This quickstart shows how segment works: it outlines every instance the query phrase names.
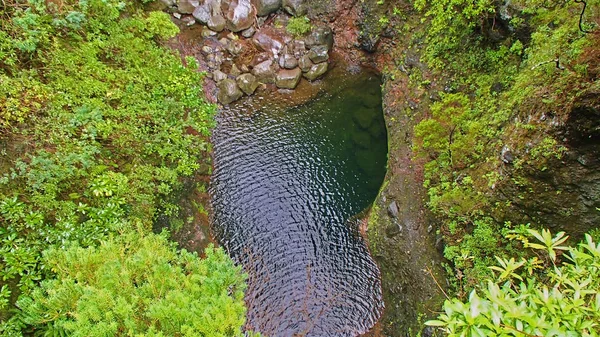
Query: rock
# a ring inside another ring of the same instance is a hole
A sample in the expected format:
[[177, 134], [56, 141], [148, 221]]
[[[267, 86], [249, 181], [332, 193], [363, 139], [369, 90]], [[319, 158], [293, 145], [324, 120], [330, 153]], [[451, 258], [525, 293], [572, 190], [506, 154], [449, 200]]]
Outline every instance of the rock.
[[300, 68], [303, 71], [301, 72], [306, 72], [310, 71], [313, 65], [313, 64], [308, 55], [305, 55], [300, 58], [298, 63]]
[[253, 75], [248, 73], [244, 73], [246, 74], [239, 75], [236, 80], [237, 83], [240, 88], [244, 93], [248, 95], [252, 95], [254, 93], [258, 86], [258, 82], [257, 78]]
[[240, 70], [244, 73], [250, 72], [249, 71], [249, 69], [247, 65], [243, 64], [240, 66]]
[[369, 133], [362, 130], [356, 130], [356, 129], [351, 133], [351, 137], [352, 141], [356, 146], [367, 149], [371, 148], [371, 144], [372, 144], [370, 135]]
[[196, 22], [196, 20], [191, 16], [183, 16], [181, 20], [185, 23], [185, 25], [189, 27], [190, 26], [194, 25]]
[[258, 17], [259, 16], [265, 16], [276, 11], [280, 8], [282, 4], [282, 0], [252, 0], [252, 4], [256, 7]]
[[182, 16], [181, 13], [175, 12], [174, 14], [173, 12], [173, 17], [175, 17], [177, 19], [181, 19]]
[[292, 44], [290, 44], [289, 50], [291, 50], [296, 58], [298, 59], [303, 56], [306, 52], [306, 46], [305, 41], [301, 40], [294, 40]]
[[259, 50], [271, 53], [273, 56], [280, 55], [282, 50], [285, 45], [284, 40], [280, 33], [275, 30], [271, 27], [268, 26], [261, 29], [254, 35], [252, 40], [254, 44]]
[[236, 77], [240, 75], [241, 75], [242, 72], [240, 70], [237, 66], [238, 65], [233, 64], [229, 73], [233, 76]]
[[215, 82], [220, 82], [226, 79], [227, 79], [227, 75], [221, 71], [219, 70], [217, 70], [213, 72], [212, 77]]
[[260, 63], [261, 63], [267, 60], [271, 59], [270, 54], [266, 53], [259, 53], [261, 54], [256, 54], [253, 58], [250, 63], [251, 66], [254, 67]]
[[229, 104], [242, 97], [243, 93], [242, 92], [234, 80], [230, 79], [225, 79], [218, 83], [219, 92], [217, 96], [219, 102], [223, 104]]
[[254, 27], [252, 25], [251, 27], [247, 29], [242, 31], [241, 35], [245, 38], [250, 38], [254, 35], [256, 31]]
[[227, 39], [234, 41], [239, 40], [239, 39], [238, 35], [232, 32], [229, 32], [226, 36]]
[[368, 130], [372, 123], [374, 119], [374, 115], [372, 110], [370, 109], [361, 108], [359, 107], [354, 110], [352, 115], [353, 119], [359, 127], [363, 129]]
[[315, 63], [321, 63], [327, 61], [329, 57], [328, 53], [328, 49], [327, 46], [323, 45], [316, 45], [318, 46], [313, 46], [309, 52], [308, 55], [311, 61]]
[[175, 7], [177, 5], [176, 0], [161, 0], [161, 1], [165, 6], [170, 7]]
[[211, 47], [206, 45], [201, 48], [202, 53], [206, 55], [212, 54], [214, 52], [212, 48]]
[[227, 44], [226, 48], [229, 53], [235, 56], [239, 55], [242, 52], [243, 48], [243, 44], [239, 41], [235, 40], [237, 41], [231, 41]]
[[218, 40], [219, 44], [223, 47], [227, 46], [229, 44], [229, 40], [226, 38], [223, 37]]
[[396, 201], [392, 201], [388, 206], [387, 210], [389, 215], [394, 218], [398, 218], [399, 210]]
[[333, 32], [331, 28], [327, 26], [320, 26], [313, 29], [310, 34], [306, 39], [306, 46], [310, 48], [317, 45], [323, 45], [327, 46], [328, 52], [333, 46]]
[[192, 14], [194, 10], [198, 5], [199, 7], [199, 0], [179, 0], [177, 7], [178, 8], [178, 12], [184, 14]]
[[514, 155], [512, 151], [506, 146], [505, 145], [502, 149], [501, 154], [501, 160], [506, 164], [512, 164], [514, 160]]
[[201, 36], [204, 38], [212, 37], [217, 35], [217, 32], [214, 31], [209, 29], [208, 27], [205, 27], [202, 29]]
[[303, 76], [310, 81], [314, 81], [315, 80], [324, 74], [325, 74], [328, 68], [328, 64], [325, 62], [322, 63], [313, 65], [308, 72], [304, 73]]
[[293, 69], [297, 67], [298, 65], [298, 60], [292, 55], [288, 54], [284, 54], [279, 60], [279, 64], [281, 68], [289, 69]]
[[301, 78], [302, 72], [298, 67], [294, 69], [282, 69], [277, 73], [276, 80], [276, 87], [284, 89], [294, 89], [298, 84]]
[[283, 0], [282, 3], [283, 8], [290, 14], [294, 16], [301, 16], [306, 14], [308, 9], [308, 8], [304, 0]]
[[211, 11], [210, 7], [206, 4], [203, 4], [195, 8], [192, 14], [195, 19], [200, 23], [203, 24], [207, 24], [211, 17]]
[[256, 11], [249, 0], [223, 0], [221, 6], [221, 10], [227, 21], [227, 28], [233, 32], [238, 32], [247, 29], [253, 25], [256, 14]]
[[275, 73], [273, 60], [269, 59], [258, 64], [252, 69], [252, 73], [260, 82], [267, 83], [275, 83]]
[[208, 20], [207, 25], [210, 29], [216, 32], [220, 32], [223, 31], [226, 25], [226, 22], [224, 17], [220, 15], [214, 15]]
[[393, 223], [386, 227], [386, 236], [389, 238], [393, 238], [395, 237], [402, 232], [403, 228], [402, 225], [401, 225], [397, 223]]

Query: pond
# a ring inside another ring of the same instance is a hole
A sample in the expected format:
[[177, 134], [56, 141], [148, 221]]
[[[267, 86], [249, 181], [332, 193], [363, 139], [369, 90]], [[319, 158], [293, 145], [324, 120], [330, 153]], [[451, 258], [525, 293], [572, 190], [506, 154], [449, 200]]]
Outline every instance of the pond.
[[214, 170], [210, 189], [214, 214], [212, 225], [217, 239], [249, 275], [246, 299], [248, 310], [246, 328], [271, 336], [355, 336], [366, 332], [375, 324], [383, 309], [379, 269], [371, 257], [360, 231], [361, 216], [374, 200], [384, 179], [387, 159], [387, 139], [381, 104], [380, 79], [374, 74], [363, 70], [353, 74], [346, 72], [330, 74], [310, 97], [300, 103], [282, 99], [286, 95], [258, 94], [220, 110], [213, 137], [214, 147]]

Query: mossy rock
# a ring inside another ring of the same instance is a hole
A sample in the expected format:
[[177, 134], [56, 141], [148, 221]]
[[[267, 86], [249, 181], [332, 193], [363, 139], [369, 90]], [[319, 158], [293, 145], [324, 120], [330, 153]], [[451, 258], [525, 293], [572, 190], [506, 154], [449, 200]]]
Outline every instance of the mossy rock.
[[368, 149], [370, 149], [372, 144], [370, 134], [367, 132], [360, 130], [354, 130], [351, 135], [352, 143], [361, 148]]
[[375, 117], [373, 111], [370, 111], [370, 109], [363, 108], [359, 107], [354, 110], [352, 116], [357, 125], [366, 130], [370, 127]]

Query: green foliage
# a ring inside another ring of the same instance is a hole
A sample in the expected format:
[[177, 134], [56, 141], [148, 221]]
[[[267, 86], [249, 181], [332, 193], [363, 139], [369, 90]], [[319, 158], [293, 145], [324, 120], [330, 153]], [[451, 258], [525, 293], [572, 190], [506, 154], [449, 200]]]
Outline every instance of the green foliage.
[[[530, 243], [528, 247], [548, 254], [550, 261], [556, 261], [558, 250], [569, 252], [560, 256], [561, 263], [545, 268], [540, 267], [536, 257], [517, 261], [513, 258], [507, 260], [498, 258], [500, 265], [489, 267], [498, 273], [497, 279], [488, 279], [481, 283], [478, 290], [473, 290], [466, 302], [456, 299], [446, 301], [444, 305], [444, 314], [425, 324], [441, 327], [450, 336], [600, 336], [600, 244], [595, 243], [590, 235], [586, 235], [586, 240], [575, 247], [557, 246], [566, 240], [563, 232], [554, 237], [546, 229], [541, 232], [530, 230], [531, 235], [542, 243]], [[526, 267], [536, 265], [536, 269]]]
[[9, 302], [0, 313], [2, 319], [12, 316], [10, 323], [0, 324], [0, 334], [9, 335], [28, 328], [13, 324], [22, 312], [11, 310], [17, 295], [28, 296], [41, 280], [53, 275], [42, 256], [43, 251], [73, 243], [82, 247], [97, 246], [109, 236], [139, 226], [149, 231], [157, 217], [163, 214], [177, 216], [178, 208], [167, 201], [181, 189], [183, 178], [194, 175], [201, 164], [209, 162], [207, 137], [213, 124], [214, 106], [205, 102], [201, 92], [202, 74], [198, 72], [195, 60], [187, 59], [184, 66], [179, 55], [161, 46], [161, 41], [177, 33], [177, 28], [164, 12], [143, 13], [139, 3], [131, 1], [101, 0], [52, 2], [7, 0], [10, 6], [1, 7], [0, 56], [0, 128], [6, 155], [0, 163], [3, 167], [0, 184], [0, 303]]
[[305, 15], [301, 17], [294, 17], [290, 18], [286, 27], [287, 32], [297, 37], [305, 35], [311, 31], [312, 27], [310, 21]]
[[55, 277], [46, 281], [29, 296], [20, 298], [17, 304], [24, 312], [24, 321], [48, 335], [62, 330], [69, 336], [130, 336], [134, 335], [157, 336], [239, 336], [245, 319], [245, 309], [243, 301], [244, 279], [239, 267], [235, 267], [222, 249], [206, 248], [204, 260], [186, 251], [177, 251], [164, 235], [143, 235], [134, 231], [104, 241], [100, 246], [86, 248], [76, 245], [63, 249], [52, 249], [44, 253], [43, 263], [55, 273]]

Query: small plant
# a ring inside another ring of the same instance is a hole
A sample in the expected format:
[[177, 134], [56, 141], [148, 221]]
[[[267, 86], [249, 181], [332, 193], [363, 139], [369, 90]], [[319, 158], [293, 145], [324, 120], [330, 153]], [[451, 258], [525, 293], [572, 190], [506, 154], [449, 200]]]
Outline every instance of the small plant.
[[311, 31], [312, 27], [309, 19], [305, 16], [300, 17], [293, 17], [289, 19], [288, 23], [286, 28], [287, 32], [295, 36], [302, 36], [306, 34]]

